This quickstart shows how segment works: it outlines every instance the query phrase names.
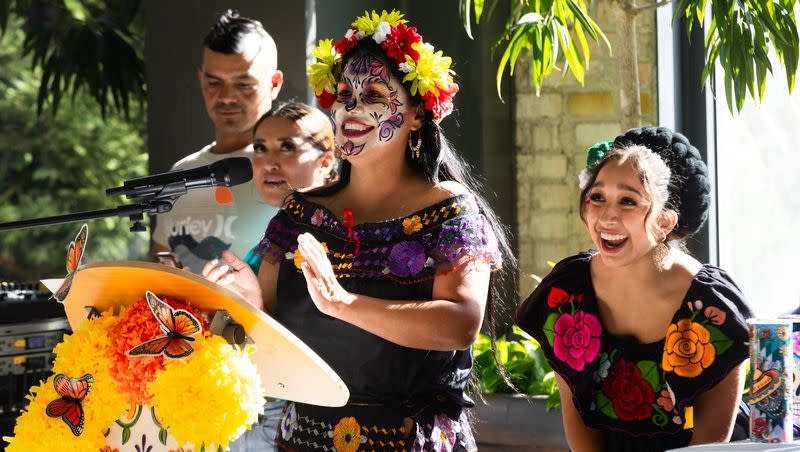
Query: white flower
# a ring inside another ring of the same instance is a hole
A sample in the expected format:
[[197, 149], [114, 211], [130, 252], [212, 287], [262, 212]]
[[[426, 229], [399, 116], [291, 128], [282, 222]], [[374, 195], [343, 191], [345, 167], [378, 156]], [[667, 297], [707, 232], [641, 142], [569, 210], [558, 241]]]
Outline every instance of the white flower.
[[346, 33], [345, 36], [346, 39], [350, 40], [355, 32], [351, 27]]
[[414, 69], [406, 62], [402, 62], [404, 63], [400, 63], [398, 67], [400, 71], [404, 72], [405, 73], [409, 73]]
[[589, 182], [591, 177], [591, 173], [585, 168], [583, 169], [582, 169], [578, 176], [579, 183], [578, 185], [581, 190], [585, 189]]
[[385, 41], [386, 37], [391, 31], [389, 23], [385, 21], [383, 21], [378, 24], [372, 38], [374, 39], [376, 43], [381, 44]]
[[420, 52], [423, 49], [427, 50], [431, 52], [432, 52], [435, 50], [432, 44], [428, 43], [429, 42], [424, 42], [421, 46]]
[[366, 33], [362, 31], [358, 31], [356, 34], [356, 37], [359, 39], [361, 39], [365, 37], [366, 35]]

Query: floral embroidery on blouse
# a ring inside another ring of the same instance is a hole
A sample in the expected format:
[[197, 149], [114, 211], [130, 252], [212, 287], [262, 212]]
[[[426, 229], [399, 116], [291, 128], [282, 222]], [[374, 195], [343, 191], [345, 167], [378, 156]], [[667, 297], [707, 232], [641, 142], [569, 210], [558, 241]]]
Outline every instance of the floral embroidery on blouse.
[[692, 313], [690, 318], [683, 318], [669, 325], [666, 336], [662, 358], [662, 368], [667, 372], [672, 372], [681, 377], [693, 378], [698, 376], [714, 362], [717, 356], [723, 354], [734, 342], [720, 329], [716, 327], [725, 323], [726, 317], [725, 312], [709, 305], [704, 311], [701, 300], [687, 302], [689, 308]]
[[335, 274], [339, 278], [387, 278], [399, 283], [410, 284], [429, 279], [446, 272], [471, 259], [486, 263], [493, 269], [499, 268], [500, 256], [496, 238], [471, 195], [458, 195], [405, 217], [373, 223], [358, 224], [352, 227], [352, 233], [358, 237], [361, 244], [359, 253], [355, 254], [347, 239], [350, 231], [326, 208], [299, 197], [291, 198], [283, 211], [273, 218], [261, 242], [254, 252], [271, 262], [287, 259], [299, 270], [304, 258], [297, 253], [297, 236], [303, 232], [311, 232], [325, 246]]
[[602, 327], [599, 320], [595, 315], [584, 312], [579, 307], [583, 300], [583, 293], [576, 296], [556, 287], [552, 287], [548, 299], [548, 306], [558, 311], [549, 315], [544, 326], [544, 331], [557, 359], [564, 362], [575, 370], [582, 371], [587, 363], [593, 362], [600, 352], [601, 346], [600, 336], [602, 332]]
[[366, 442], [366, 437], [361, 436], [361, 427], [354, 417], [345, 417], [340, 420], [329, 434], [333, 439], [333, 444], [338, 452], [354, 452], [358, 450], [362, 442]]
[[404, 219], [402, 223], [403, 227], [403, 231], [406, 235], [410, 235], [421, 230], [423, 226], [420, 217], [417, 215], [412, 216], [412, 217]]

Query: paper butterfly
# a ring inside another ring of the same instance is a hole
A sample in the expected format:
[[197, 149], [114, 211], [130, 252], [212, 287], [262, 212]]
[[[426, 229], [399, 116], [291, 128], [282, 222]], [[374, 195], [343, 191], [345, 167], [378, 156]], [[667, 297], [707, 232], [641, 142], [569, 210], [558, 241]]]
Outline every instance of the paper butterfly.
[[60, 398], [50, 402], [46, 408], [46, 414], [51, 417], [56, 418], [60, 418], [68, 425], [75, 436], [81, 435], [84, 425], [84, 413], [82, 405], [82, 401], [86, 396], [90, 390], [93, 379], [91, 375], [87, 374], [75, 379], [70, 379], [66, 376], [62, 374], [57, 374], [53, 382], [56, 391]]
[[58, 302], [63, 303], [67, 297], [71, 288], [76, 271], [81, 261], [84, 252], [85, 246], [88, 236], [88, 226], [83, 224], [74, 241], [70, 242], [68, 249], [66, 267], [68, 273], [59, 289], [53, 295]]
[[156, 297], [152, 292], [146, 291], [146, 298], [150, 308], [165, 334], [143, 343], [126, 352], [128, 356], [136, 356], [145, 355], [156, 356], [162, 354], [167, 357], [175, 359], [189, 356], [195, 349], [189, 344], [195, 340], [192, 336], [200, 332], [201, 328], [198, 319], [186, 310], [176, 310]]

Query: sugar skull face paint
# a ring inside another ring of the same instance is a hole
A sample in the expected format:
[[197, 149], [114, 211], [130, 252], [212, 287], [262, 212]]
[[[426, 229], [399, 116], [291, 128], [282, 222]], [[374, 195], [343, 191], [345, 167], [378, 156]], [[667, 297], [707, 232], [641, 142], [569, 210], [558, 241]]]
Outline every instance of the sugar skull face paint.
[[400, 129], [411, 128], [408, 119], [413, 117], [413, 110], [408, 104], [408, 96], [400, 80], [389, 72], [385, 62], [370, 54], [362, 54], [354, 57], [347, 64], [337, 87], [337, 98], [332, 107], [332, 117], [334, 121], [336, 143], [339, 147], [344, 157], [354, 157], [366, 151], [383, 149], [386, 144], [400, 139], [404, 140], [408, 133], [400, 133]]

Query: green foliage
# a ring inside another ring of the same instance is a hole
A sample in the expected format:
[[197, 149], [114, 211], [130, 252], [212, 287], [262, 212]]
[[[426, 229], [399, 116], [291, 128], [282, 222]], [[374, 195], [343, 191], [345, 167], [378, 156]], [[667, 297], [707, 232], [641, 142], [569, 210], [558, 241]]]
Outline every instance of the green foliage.
[[[545, 79], [554, 69], [562, 70], [562, 78], [571, 73], [583, 85], [585, 72], [589, 65], [590, 57], [587, 36], [596, 42], [603, 41], [610, 51], [610, 45], [606, 37], [594, 21], [588, 16], [584, 0], [512, 0], [510, 13], [504, 30], [495, 42], [494, 49], [508, 41], [499, 61], [496, 78], [498, 95], [502, 98], [501, 81], [506, 68], [509, 67], [509, 75], [513, 75], [514, 69], [520, 55], [529, 52], [533, 55], [531, 71], [534, 87], [538, 95]], [[485, 8], [485, 1], [469, 0], [459, 0], [459, 8], [467, 34], [471, 37], [471, 25], [470, 10], [474, 9], [476, 23], [478, 23]], [[499, 0], [495, 0], [491, 6], [492, 10]], [[563, 64], [563, 70], [558, 67]]]
[[74, 102], [79, 93], [87, 93], [100, 108], [101, 115], [105, 117], [109, 106], [130, 118], [130, 104], [136, 105], [145, 102], [145, 81], [142, 51], [143, 24], [139, 8], [140, 0], [54, 0], [50, 1], [2, 0], [0, 4], [0, 33], [17, 27], [8, 28], [8, 19], [12, 14], [23, 19], [24, 40], [21, 49], [23, 55], [30, 57], [30, 64], [42, 71], [36, 103], [39, 116], [47, 108], [54, 116], [64, 94], [71, 94]]
[[[47, 114], [39, 118], [36, 113], [37, 95], [41, 71], [31, 69], [30, 58], [20, 58], [20, 46], [25, 38], [20, 22], [12, 16], [10, 25], [0, 41], [0, 115], [0, 222], [13, 221], [83, 211], [115, 207], [118, 200], [106, 198], [104, 190], [128, 179], [146, 174], [147, 164], [144, 137], [144, 108], [137, 105], [130, 123], [118, 118], [102, 119], [96, 110], [96, 105], [89, 93], [76, 93], [73, 102], [64, 106], [61, 115], [51, 118]], [[0, 277], [30, 280], [45, 277], [62, 277], [65, 273], [66, 246], [80, 228], [80, 222], [63, 225], [33, 228], [28, 230], [0, 232]], [[89, 238], [85, 259], [89, 261], [141, 258], [147, 250], [146, 237], [128, 232], [129, 220], [120, 217], [89, 221]]]
[[[769, 58], [769, 50], [774, 50], [786, 73], [789, 93], [793, 90], [798, 63], [799, 42], [797, 24], [794, 11], [797, 0], [713, 0], [710, 4], [712, 16], [705, 38], [706, 58], [703, 79], [708, 79], [718, 61], [723, 71], [726, 99], [730, 112], [741, 111], [748, 93], [755, 100], [759, 101], [763, 98], [767, 71], [772, 72], [773, 68]], [[677, 4], [676, 13], [685, 15], [690, 32], [695, 20], [702, 26], [708, 0], [682, 0]]]
[[[538, 342], [518, 327], [514, 326], [511, 340], [502, 335], [496, 342], [500, 363], [504, 366], [512, 383], [523, 392], [529, 395], [547, 395], [547, 410], [561, 407], [560, 398], [554, 372], [547, 362]], [[474, 370], [478, 378], [479, 387], [481, 391], [491, 393], [515, 393], [505, 382], [498, 371], [494, 354], [491, 348], [490, 338], [481, 333], [473, 346], [473, 352], [475, 363]]]

